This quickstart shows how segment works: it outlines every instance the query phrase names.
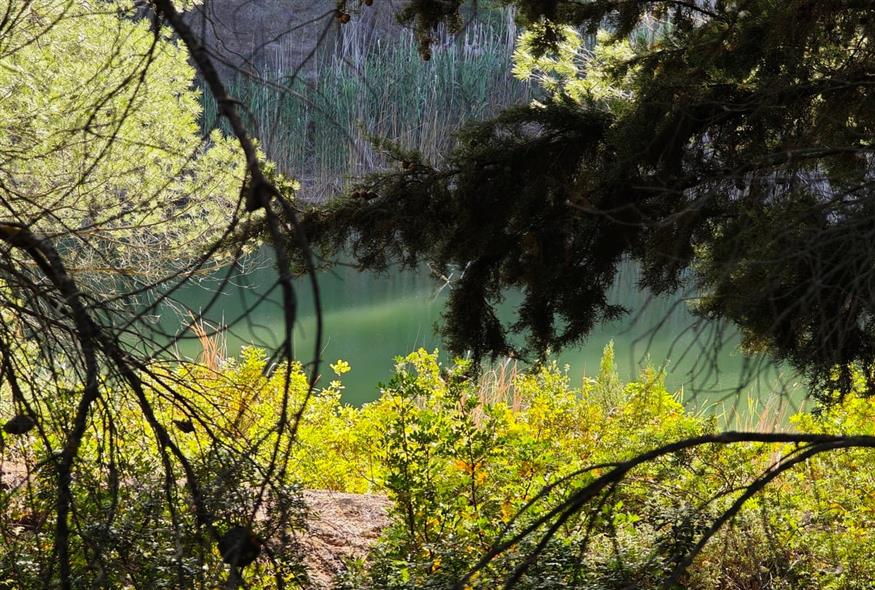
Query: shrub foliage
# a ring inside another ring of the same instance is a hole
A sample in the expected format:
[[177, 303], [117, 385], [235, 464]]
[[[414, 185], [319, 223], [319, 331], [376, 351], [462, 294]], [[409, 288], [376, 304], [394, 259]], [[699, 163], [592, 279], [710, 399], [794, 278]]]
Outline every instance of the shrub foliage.
[[[337, 375], [310, 399], [295, 434], [273, 428], [288, 385], [290, 412], [296, 412], [307, 397], [308, 381], [300, 365], [271, 370], [266, 353], [252, 347], [214, 369], [192, 363], [172, 369], [153, 367], [158, 383], [176, 381], [195, 410], [177, 407], [182, 396], [164, 396], [158, 386], [148, 389], [160, 421], [175, 425], [170, 435], [189, 457], [202, 485], [202, 502], [219, 531], [226, 532], [244, 524], [253, 531], [261, 552], [241, 573], [249, 588], [308, 587], [299, 538], [307, 523], [300, 488], [386, 494], [392, 499], [389, 524], [366, 562], [351, 563], [336, 587], [348, 589], [451, 588], [478, 566], [465, 583], [468, 588], [497, 588], [518, 572], [517, 587], [528, 589], [584, 588], [588, 589], [661, 588], [701, 537], [754, 480], [803, 447], [776, 443], [700, 444], [641, 463], [582, 509], [572, 512], [546, 541], [539, 527], [484, 564], [480, 560], [500, 541], [526, 530], [619, 464], [662, 445], [718, 433], [719, 417], [690, 413], [664, 385], [661, 374], [648, 368], [626, 385], [617, 376], [609, 346], [597, 376], [573, 387], [565, 369], [552, 362], [532, 371], [504, 371], [473, 378], [470, 360], [441, 366], [437, 354], [420, 350], [399, 359], [378, 400], [358, 408], [343, 403], [341, 376], [351, 369], [343, 360], [330, 366]], [[144, 426], [142, 415], [120, 395], [117, 406], [96, 413], [73, 473], [77, 533], [72, 572], [77, 587], [207, 588], [227, 574], [221, 553], [199, 524], [183, 483], [163, 476], [162, 454]], [[789, 470], [751, 497], [728, 525], [719, 530], [677, 579], [677, 588], [864, 588], [875, 575], [875, 566], [866, 548], [874, 539], [875, 487], [872, 450], [852, 449], [817, 455]], [[18, 479], [5, 476], [0, 499], [0, 531], [5, 541], [0, 557], [0, 588], [42, 587], [52, 574], [51, 543], [54, 481], [45, 448], [60, 434], [43, 426], [23, 434], [4, 434], [4, 472], [12, 465], [26, 470]], [[875, 435], [875, 402], [852, 393], [842, 404], [816, 414], [796, 414], [789, 423], [800, 434]], [[287, 462], [276, 463], [275, 449], [291, 444]], [[92, 560], [89, 543], [114, 548]], [[258, 501], [259, 486], [270, 481], [265, 502]]]

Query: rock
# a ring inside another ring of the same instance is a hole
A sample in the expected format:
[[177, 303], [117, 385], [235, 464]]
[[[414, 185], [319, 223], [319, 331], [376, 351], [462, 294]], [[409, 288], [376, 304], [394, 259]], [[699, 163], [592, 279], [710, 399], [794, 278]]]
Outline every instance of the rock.
[[366, 558], [374, 543], [388, 523], [389, 500], [384, 496], [365, 494], [353, 494], [316, 490], [304, 490], [304, 499], [309, 509], [308, 532], [302, 535], [301, 543], [304, 550], [305, 562], [314, 588], [331, 589], [333, 579], [344, 571], [346, 562], [353, 559]]

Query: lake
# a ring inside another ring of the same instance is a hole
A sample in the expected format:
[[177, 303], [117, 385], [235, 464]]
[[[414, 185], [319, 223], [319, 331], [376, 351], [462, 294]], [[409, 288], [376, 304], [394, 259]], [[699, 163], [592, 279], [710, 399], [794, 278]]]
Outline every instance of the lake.
[[[618, 370], [624, 379], [632, 378], [647, 363], [666, 368], [668, 387], [682, 391], [688, 406], [718, 411], [738, 409], [745, 415], [749, 396], [763, 400], [774, 391], [789, 392], [790, 399], [800, 400], [800, 391], [791, 374], [762, 361], [745, 357], [739, 350], [739, 336], [715, 323], [695, 323], [686, 301], [679, 298], [652, 298], [637, 288], [637, 270], [629, 263], [610, 292], [613, 300], [633, 311], [626, 317], [598, 328], [583, 345], [562, 352], [557, 361], [568, 365], [572, 384], [597, 373], [603, 348], [613, 340]], [[349, 362], [353, 370], [344, 377], [346, 402], [359, 405], [379, 396], [379, 383], [389, 381], [395, 357], [422, 347], [431, 350], [442, 346], [436, 331], [447, 290], [426, 271], [416, 272], [361, 273], [345, 265], [319, 275], [324, 313], [323, 374], [329, 374], [327, 364], [341, 358]], [[260, 267], [234, 277], [234, 285], [227, 285], [205, 315], [211, 322], [230, 324], [226, 345], [231, 356], [243, 345], [252, 344], [274, 348], [281, 338], [282, 316], [276, 292], [259, 302], [275, 279], [275, 273], [266, 262]], [[312, 358], [315, 325], [311, 294], [306, 282], [298, 279], [299, 320], [294, 333], [296, 356], [306, 362]], [[179, 299], [196, 311], [201, 310], [216, 292], [216, 280], [209, 280], [196, 287], [187, 287]], [[193, 359], [201, 350], [195, 340], [180, 343], [180, 353]], [[511, 317], [517, 297], [510, 293], [499, 312], [502, 317]], [[246, 321], [234, 320], [251, 308]]]

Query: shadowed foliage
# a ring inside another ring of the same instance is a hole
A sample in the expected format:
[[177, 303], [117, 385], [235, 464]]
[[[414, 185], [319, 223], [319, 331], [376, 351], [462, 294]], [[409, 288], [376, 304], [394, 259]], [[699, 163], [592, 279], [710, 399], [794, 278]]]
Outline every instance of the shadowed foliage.
[[[692, 286], [701, 294], [694, 307], [702, 317], [732, 321], [744, 331], [746, 348], [788, 361], [812, 380], [825, 397], [850, 388], [852, 365], [871, 375], [875, 358], [872, 168], [875, 54], [871, 44], [875, 15], [872, 3], [853, 0], [833, 2], [751, 0], [732, 2], [611, 1], [579, 2], [520, 0], [513, 3], [532, 34], [518, 49], [518, 71], [543, 83], [546, 95], [529, 107], [510, 109], [488, 122], [466, 127], [446, 164], [432, 166], [415, 154], [390, 149], [402, 170], [369, 177], [348, 199], [305, 212], [303, 225], [326, 257], [348, 244], [361, 267], [379, 269], [396, 260], [410, 265], [426, 260], [445, 274], [464, 271], [450, 296], [445, 317], [447, 342], [456, 352], [472, 351], [475, 358], [512, 353], [537, 355], [583, 340], [596, 323], [623, 312], [605, 299], [619, 262], [632, 258], [643, 267], [643, 286], [658, 294]], [[506, 289], [520, 289], [524, 297], [513, 322], [501, 323], [494, 312]], [[422, 8], [423, 24], [436, 16]], [[510, 335], [525, 334], [525, 346]]]

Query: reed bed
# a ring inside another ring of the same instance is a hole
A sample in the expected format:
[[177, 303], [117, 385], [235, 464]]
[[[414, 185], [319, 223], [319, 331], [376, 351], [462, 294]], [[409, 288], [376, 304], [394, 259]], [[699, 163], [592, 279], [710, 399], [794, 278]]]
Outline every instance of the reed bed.
[[[341, 190], [346, 180], [380, 168], [386, 163], [372, 143], [375, 138], [385, 138], [437, 160], [452, 146], [453, 131], [466, 121], [488, 118], [506, 106], [529, 101], [531, 86], [512, 77], [510, 63], [517, 32], [508, 12], [482, 22], [472, 23], [456, 36], [438, 32], [430, 61], [423, 61], [417, 52], [417, 43], [411, 32], [404, 31], [393, 41], [366, 39], [360, 27], [345, 27], [335, 43], [314, 55], [316, 74], [310, 80], [289, 79], [295, 69], [278, 59], [269, 66], [270, 72], [257, 77], [240, 73], [228, 83], [233, 96], [247, 106], [251, 125], [266, 154], [284, 171], [302, 181], [307, 199], [322, 200]], [[217, 109], [213, 98], [204, 92], [204, 132], [215, 126]]]

